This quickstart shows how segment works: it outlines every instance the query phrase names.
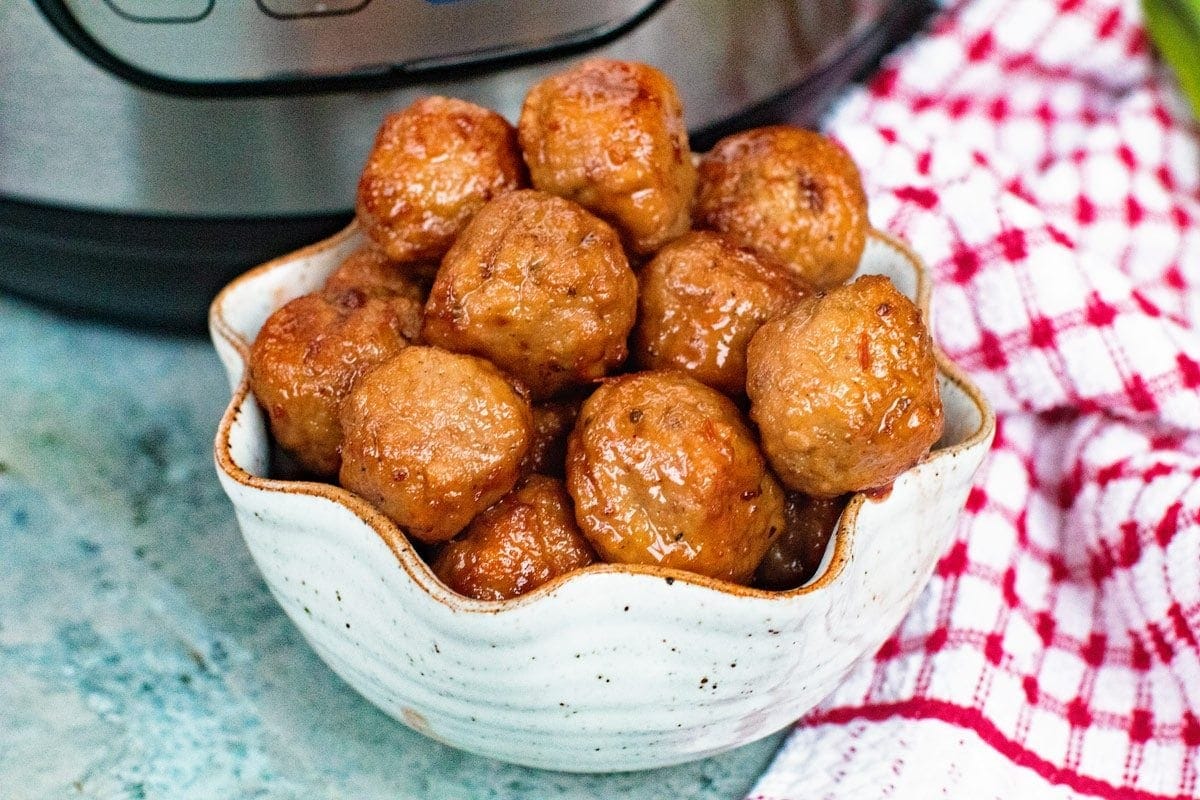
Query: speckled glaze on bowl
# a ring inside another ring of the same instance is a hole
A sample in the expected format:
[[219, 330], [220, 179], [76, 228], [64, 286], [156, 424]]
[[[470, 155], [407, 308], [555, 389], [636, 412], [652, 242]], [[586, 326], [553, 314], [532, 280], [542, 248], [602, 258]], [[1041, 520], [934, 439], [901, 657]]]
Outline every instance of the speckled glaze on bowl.
[[[336, 486], [268, 478], [268, 426], [243, 377], [249, 345], [267, 316], [293, 297], [313, 290], [363, 239], [354, 226], [323, 242], [259, 267], [231, 283], [214, 301], [210, 315], [211, 334], [234, 391], [215, 438], [215, 458], [221, 482], [233, 503], [246, 543], [274, 596], [325, 662], [373, 704], [420, 732], [456, 747], [518, 764], [567, 771], [621, 771], [668, 765], [705, 757], [755, 740], [787, 726], [826, 696], [858, 660], [873, 653], [896, 627], [928, 579], [946, 543], [995, 430], [993, 416], [976, 389], [944, 358], [939, 362], [946, 423], [943, 440], [926, 460], [900, 477], [887, 497], [851, 499], [817, 577], [803, 588], [781, 593], [757, 591], [663, 568], [598, 565], [564, 577], [512, 601], [480, 602], [456, 595], [439, 582], [396, 526], [359, 498]], [[886, 275], [927, 311], [929, 291], [923, 268], [910, 250], [883, 234], [871, 234], [858, 272]]]

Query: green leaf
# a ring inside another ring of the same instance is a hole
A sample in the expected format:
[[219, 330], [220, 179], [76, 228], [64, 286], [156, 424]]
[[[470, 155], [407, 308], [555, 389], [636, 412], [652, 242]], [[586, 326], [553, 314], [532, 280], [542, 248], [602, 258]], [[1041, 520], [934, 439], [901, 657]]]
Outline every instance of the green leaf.
[[1143, 0], [1146, 26], [1151, 38], [1166, 61], [1174, 70], [1181, 87], [1191, 106], [1194, 115], [1200, 120], [1200, 0]]

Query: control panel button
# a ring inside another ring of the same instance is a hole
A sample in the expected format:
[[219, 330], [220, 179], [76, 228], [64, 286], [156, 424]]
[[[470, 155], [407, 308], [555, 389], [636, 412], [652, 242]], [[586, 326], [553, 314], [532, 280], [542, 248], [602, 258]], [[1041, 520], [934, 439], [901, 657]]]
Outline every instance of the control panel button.
[[214, 0], [105, 0], [106, 4], [119, 15], [132, 21], [147, 23], [183, 23], [200, 21], [213, 9]]
[[371, 0], [257, 0], [260, 9], [271, 16], [282, 18], [298, 18], [335, 15], [352, 13], [363, 9]]

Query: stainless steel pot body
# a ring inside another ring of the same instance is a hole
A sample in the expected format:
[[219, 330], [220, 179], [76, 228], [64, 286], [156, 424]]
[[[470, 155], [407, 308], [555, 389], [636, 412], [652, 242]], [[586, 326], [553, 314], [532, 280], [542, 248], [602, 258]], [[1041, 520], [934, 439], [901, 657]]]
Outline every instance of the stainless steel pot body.
[[[141, 88], [98, 67], [61, 39], [28, 0], [0, 0], [0, 195], [83, 209], [196, 216], [263, 216], [322, 213], [347, 208], [356, 177], [382, 114], [431, 92], [459, 96], [496, 109], [514, 120], [527, 86], [571, 60], [563, 59], [374, 91], [256, 97], [178, 97]], [[684, 98], [689, 125], [697, 129], [730, 117], [796, 84], [837, 53], [855, 33], [876, 20], [878, 3], [759, 0], [672, 0], [624, 36], [591, 52], [653, 63], [675, 78]], [[337, 43], [299, 31], [290, 40], [290, 47], [310, 47], [315, 64]], [[166, 27], [144, 24], [147, 37]], [[177, 58], [190, 58], [182, 40]], [[264, 46], [282, 47], [278, 37]]]

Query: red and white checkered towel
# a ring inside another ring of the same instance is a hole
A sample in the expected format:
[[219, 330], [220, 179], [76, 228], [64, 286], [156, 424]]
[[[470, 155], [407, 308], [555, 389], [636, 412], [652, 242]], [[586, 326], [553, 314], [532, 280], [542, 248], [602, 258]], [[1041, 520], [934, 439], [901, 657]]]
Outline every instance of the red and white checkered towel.
[[1190, 798], [1200, 796], [1200, 137], [1167, 70], [1152, 59], [1135, 0], [977, 0], [950, 4], [925, 36], [891, 58], [870, 86], [851, 95], [830, 119], [828, 129], [850, 149], [865, 173], [874, 224], [907, 239], [934, 270], [934, 332], [945, 352], [973, 375], [1001, 415], [994, 451], [978, 477], [955, 540], [914, 610], [884, 647], [797, 728], [750, 796], [763, 799], [882, 798]]

